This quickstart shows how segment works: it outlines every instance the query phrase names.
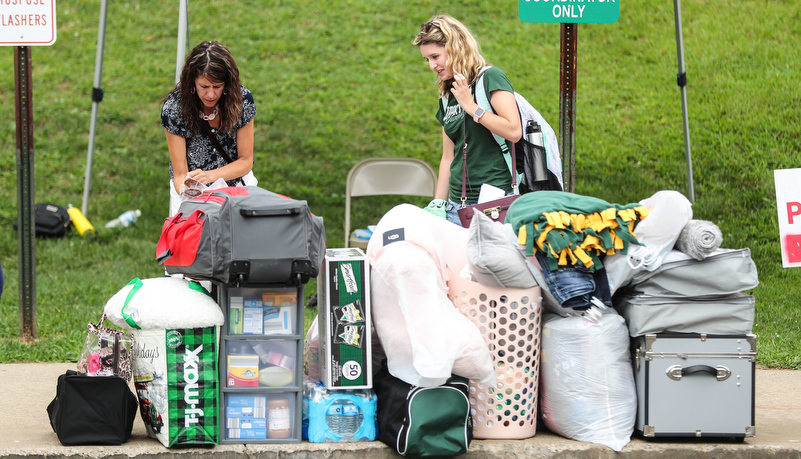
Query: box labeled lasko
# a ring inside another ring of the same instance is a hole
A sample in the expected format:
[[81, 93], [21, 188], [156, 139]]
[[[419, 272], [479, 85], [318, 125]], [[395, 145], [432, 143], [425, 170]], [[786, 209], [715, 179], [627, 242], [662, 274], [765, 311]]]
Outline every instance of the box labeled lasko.
[[320, 377], [325, 386], [330, 389], [345, 389], [372, 388], [370, 295], [369, 280], [369, 264], [363, 251], [357, 248], [327, 249], [322, 271], [318, 277], [318, 320], [320, 343]]

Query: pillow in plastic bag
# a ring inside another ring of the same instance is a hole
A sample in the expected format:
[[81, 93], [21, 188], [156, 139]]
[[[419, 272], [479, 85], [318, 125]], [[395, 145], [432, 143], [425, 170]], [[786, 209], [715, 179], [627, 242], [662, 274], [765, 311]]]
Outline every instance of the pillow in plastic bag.
[[371, 267], [371, 306], [374, 328], [387, 358], [388, 369], [392, 375], [412, 385], [428, 387], [442, 385], [454, 374], [488, 385], [495, 385], [494, 369], [490, 352], [484, 339], [477, 327], [465, 316], [456, 309], [446, 293], [446, 284], [430, 254], [420, 247], [410, 242], [398, 242], [388, 245]]
[[[135, 279], [121, 289], [108, 300], [104, 308], [104, 312], [109, 320], [119, 327], [127, 329], [165, 329], [200, 328], [223, 325], [224, 321], [223, 313], [218, 304], [199, 283], [174, 277], [161, 277], [146, 279]], [[129, 293], [136, 290], [129, 299]]]
[[448, 265], [458, 271], [468, 264], [465, 248], [468, 230], [410, 204], [401, 204], [388, 211], [377, 224], [367, 248], [367, 254], [371, 267], [371, 307], [374, 331], [380, 345], [372, 347], [374, 351], [378, 349], [386, 356], [388, 371], [409, 384], [428, 387], [444, 384], [453, 373], [478, 382], [495, 385], [494, 369], [490, 352], [478, 328], [455, 308], [448, 296], [446, 283]]

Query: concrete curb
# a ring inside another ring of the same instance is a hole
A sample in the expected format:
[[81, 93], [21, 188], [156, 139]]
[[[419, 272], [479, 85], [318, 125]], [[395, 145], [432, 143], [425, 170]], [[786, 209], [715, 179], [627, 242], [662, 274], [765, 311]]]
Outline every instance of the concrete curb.
[[[204, 448], [166, 448], [156, 440], [147, 438], [142, 420], [137, 417], [131, 439], [125, 445], [65, 447], [61, 445], [50, 426], [45, 409], [54, 396], [57, 377], [75, 365], [68, 363], [37, 363], [33, 364], [0, 364], [0, 388], [2, 412], [0, 419], [0, 458], [108, 458], [195, 457], [219, 459], [240, 458], [291, 458], [295, 459], [318, 458], [396, 458], [400, 456], [380, 442], [346, 443], [317, 443], [226, 445]], [[758, 369], [756, 373], [756, 436], [739, 443], [731, 439], [644, 439], [635, 435], [622, 452], [616, 452], [606, 446], [570, 440], [546, 431], [539, 431], [536, 436], [523, 440], [474, 440], [468, 452], [460, 457], [468, 459], [523, 458], [648, 458], [659, 457], [672, 458], [724, 457], [728, 459], [801, 458], [801, 371]]]

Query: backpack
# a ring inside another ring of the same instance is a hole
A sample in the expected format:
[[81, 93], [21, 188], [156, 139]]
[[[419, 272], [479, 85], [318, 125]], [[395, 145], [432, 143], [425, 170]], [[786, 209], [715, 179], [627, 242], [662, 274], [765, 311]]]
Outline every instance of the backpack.
[[[526, 140], [524, 135], [519, 141], [514, 144], [516, 162], [515, 166], [518, 173], [519, 194], [524, 194], [529, 192], [542, 190], [563, 191], [562, 165], [557, 138], [554, 131], [537, 110], [519, 93], [514, 92], [515, 99], [520, 115], [522, 132], [525, 133], [525, 128], [529, 120], [533, 120], [541, 126], [547, 162], [549, 178], [547, 182], [533, 182], [533, 149], [537, 148]], [[491, 105], [484, 83], [484, 73], [491, 67], [486, 67], [480, 72], [475, 84], [474, 98], [477, 104], [490, 113], [495, 113]], [[493, 136], [501, 149], [511, 173], [512, 163], [512, 158], [505, 139], [493, 132]]]
[[[66, 208], [46, 201], [41, 203], [36, 203], [34, 209], [34, 217], [35, 235], [42, 237], [60, 237], [64, 236], [72, 221]], [[18, 231], [19, 222], [14, 222], [13, 227]]]
[[403, 456], [423, 457], [432, 456], [454, 456], [466, 453], [474, 435], [469, 400], [469, 381], [465, 378], [455, 375], [448, 379], [444, 385], [429, 387], [413, 386], [390, 374], [385, 361], [381, 369], [374, 375], [374, 388], [377, 398], [377, 413], [379, 440]]

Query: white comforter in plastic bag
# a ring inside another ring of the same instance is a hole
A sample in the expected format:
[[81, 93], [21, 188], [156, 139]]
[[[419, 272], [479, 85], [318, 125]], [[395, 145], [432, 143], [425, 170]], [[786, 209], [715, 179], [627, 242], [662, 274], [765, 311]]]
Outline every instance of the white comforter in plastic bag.
[[663, 190], [639, 202], [650, 211], [647, 217], [638, 223], [634, 229], [634, 233], [637, 239], [643, 246], [629, 245], [628, 254], [621, 254], [617, 253], [606, 257], [603, 262], [606, 269], [610, 291], [613, 296], [617, 289], [626, 285], [630, 282], [633, 276], [646, 270], [652, 271], [658, 268], [666, 255], [671, 251], [683, 228], [692, 218], [693, 214], [690, 201], [680, 193], [672, 190]]
[[606, 311], [598, 323], [593, 323], [580, 316], [562, 317], [555, 314], [547, 314], [543, 322], [540, 394], [540, 404], [543, 421], [548, 429], [555, 433], [575, 440], [603, 444], [619, 452], [630, 440], [636, 419], [637, 403], [636, 389], [629, 351], [629, 334], [623, 318], [610, 309]]
[[373, 324], [386, 357], [390, 373], [410, 384], [421, 386], [442, 385], [453, 373], [474, 381], [494, 386], [496, 382], [489, 348], [477, 327], [454, 307], [447, 295], [446, 265], [460, 270], [466, 263], [466, 250], [467, 230], [412, 205], [405, 204], [393, 208], [379, 221], [368, 246], [367, 254], [371, 265], [371, 305]]

